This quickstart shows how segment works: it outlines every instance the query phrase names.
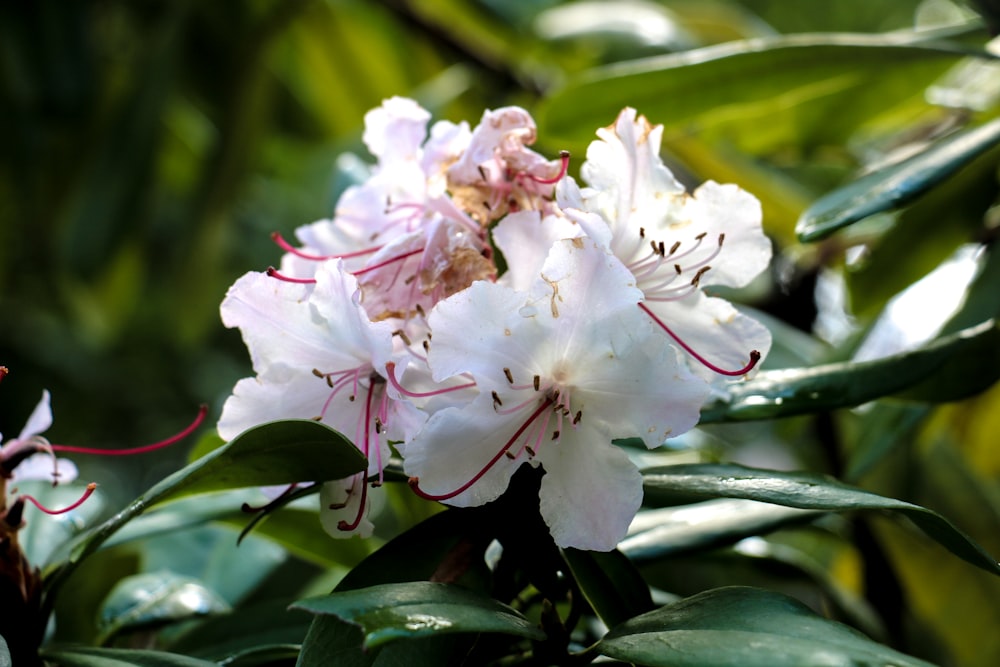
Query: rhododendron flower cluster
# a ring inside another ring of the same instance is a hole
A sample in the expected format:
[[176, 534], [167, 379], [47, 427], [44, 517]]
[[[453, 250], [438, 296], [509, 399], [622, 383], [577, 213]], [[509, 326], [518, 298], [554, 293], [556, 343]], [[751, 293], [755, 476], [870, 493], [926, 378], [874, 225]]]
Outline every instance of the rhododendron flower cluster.
[[559, 546], [610, 551], [624, 535], [642, 500], [641, 476], [616, 439], [638, 438], [650, 449], [693, 427], [713, 387], [749, 374], [771, 345], [768, 330], [724, 300], [702, 292], [709, 285], [743, 286], [768, 265], [771, 249], [762, 231], [758, 200], [736, 186], [708, 182], [689, 195], [659, 158], [661, 130], [629, 108], [591, 144], [580, 170], [582, 185], [568, 175], [569, 154], [548, 158], [532, 150], [537, 128], [527, 111], [513, 107], [487, 111], [476, 128], [440, 120], [428, 129], [430, 115], [410, 99], [392, 98], [366, 116], [365, 143], [377, 161], [366, 181], [345, 191], [331, 217], [297, 229], [298, 246], [274, 235], [285, 252], [279, 268], [245, 274], [230, 289], [221, 307], [224, 324], [241, 329], [256, 375], [239, 381], [224, 407], [218, 428], [226, 440], [259, 423], [284, 418], [318, 419], [349, 437], [370, 461], [366, 472], [322, 486], [322, 524], [333, 535], [371, 534], [370, 507], [390, 457], [397, 452], [416, 495], [456, 506], [476, 506], [498, 498], [520, 465], [541, 466], [540, 511]]

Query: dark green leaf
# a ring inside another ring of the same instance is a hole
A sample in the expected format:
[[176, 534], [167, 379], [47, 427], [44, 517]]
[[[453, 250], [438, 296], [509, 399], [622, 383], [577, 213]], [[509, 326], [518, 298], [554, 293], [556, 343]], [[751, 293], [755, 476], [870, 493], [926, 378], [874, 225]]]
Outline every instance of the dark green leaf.
[[977, 156], [1000, 143], [1000, 118], [976, 128], [950, 136], [919, 153], [894, 165], [871, 173], [818, 199], [800, 217], [796, 230], [801, 241], [810, 242], [824, 238], [837, 230], [877, 213], [896, 209], [915, 199], [962, 168]]
[[610, 628], [628, 619], [653, 609], [653, 603], [648, 586], [630, 560], [618, 550], [607, 552], [596, 552], [565, 548], [563, 555], [585, 597], [599, 617]]
[[0, 667], [12, 667], [12, 663], [8, 647], [6, 642], [2, 636], [0, 636]]
[[820, 511], [879, 510], [898, 512], [910, 519], [922, 530], [954, 554], [974, 565], [995, 574], [1000, 574], [1000, 566], [995, 559], [945, 518], [926, 508], [899, 500], [888, 498], [850, 486], [827, 476], [802, 472], [784, 472], [754, 469], [732, 464], [687, 464], [644, 470], [643, 474], [646, 499], [654, 504], [660, 499], [666, 498], [673, 503], [680, 495], [692, 498], [736, 498], [758, 501], [793, 508]]
[[270, 647], [300, 645], [305, 637], [311, 620], [307, 614], [287, 610], [288, 601], [276, 600], [237, 608], [228, 614], [206, 618], [166, 647], [172, 651], [215, 661], [224, 661], [238, 655], [251, 654], [255, 651]]
[[148, 650], [137, 650], [101, 648], [78, 646], [43, 651], [42, 656], [48, 661], [63, 667], [215, 667], [216, 663], [204, 661], [186, 656], [170, 653]]
[[105, 641], [123, 631], [136, 630], [199, 616], [230, 611], [228, 603], [196, 579], [178, 575], [167, 570], [140, 574], [120, 579], [106, 600], [99, 613], [99, 624]]
[[930, 667], [929, 663], [905, 655], [871, 640], [848, 626], [820, 617], [799, 601], [778, 593], [747, 587], [727, 587], [704, 592], [633, 619], [613, 629], [598, 645], [599, 652], [613, 658], [655, 667], [798, 667], [805, 665], [824, 665], [850, 667]]
[[[930, 389], [921, 393], [919, 397], [932, 397], [936, 400], [952, 400], [980, 391], [1000, 377], [1000, 327], [992, 320], [939, 339], [920, 349], [870, 361], [833, 363], [807, 368], [761, 371], [752, 380], [728, 385], [729, 398], [711, 404], [702, 410], [702, 422], [767, 419], [854, 406], [901, 392], [916, 385]], [[956, 378], [954, 368], [967, 369], [975, 365], [976, 373]]]
[[429, 582], [410, 582], [399, 584], [387, 584], [300, 600], [293, 605], [292, 609], [302, 609], [316, 614], [331, 615], [362, 627], [365, 648], [374, 648], [398, 639], [427, 637], [440, 634], [468, 632], [472, 633], [487, 632], [509, 634], [539, 640], [544, 639], [544, 633], [513, 609], [493, 599], [456, 586]]

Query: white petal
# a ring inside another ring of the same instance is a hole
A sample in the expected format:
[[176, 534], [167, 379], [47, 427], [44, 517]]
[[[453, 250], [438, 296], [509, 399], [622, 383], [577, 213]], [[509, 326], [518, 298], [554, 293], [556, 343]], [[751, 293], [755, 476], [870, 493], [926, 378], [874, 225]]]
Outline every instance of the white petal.
[[20, 441], [42, 433], [52, 426], [53, 421], [50, 403], [50, 394], [48, 390], [43, 390], [42, 396], [40, 400], [29, 417], [18, 438]]
[[625, 452], [613, 445], [598, 431], [583, 426], [574, 432], [566, 434], [561, 442], [544, 444], [538, 455], [546, 472], [542, 479], [540, 493], [540, 508], [542, 516], [559, 546], [600, 551], [611, 551], [624, 536], [642, 501], [642, 476]]
[[492, 234], [495, 245], [502, 253], [509, 269], [500, 279], [503, 284], [516, 290], [527, 291], [538, 277], [551, 247], [556, 241], [580, 236], [583, 232], [582, 228], [566, 218], [555, 215], [542, 217], [538, 211], [520, 211], [505, 216], [494, 228]]
[[[60, 458], [54, 463], [52, 456], [46, 453], [37, 453], [20, 462], [14, 470], [13, 478], [18, 481], [33, 480], [41, 480], [63, 484], [70, 482], [78, 478], [78, 470], [74, 462], [68, 459]], [[58, 477], [54, 474], [58, 470]]]
[[494, 413], [490, 396], [481, 396], [464, 408], [447, 408], [432, 415], [418, 435], [405, 446], [404, 468], [407, 475], [418, 477], [421, 490], [431, 495], [444, 495], [454, 492], [479, 475], [484, 469], [489, 468], [469, 489], [443, 502], [456, 506], [477, 506], [496, 499], [506, 490], [511, 476], [523, 459], [515, 462], [501, 454], [492, 467], [489, 462], [497, 456], [514, 435], [522, 422], [517, 419]]
[[356, 520], [362, 499], [360, 485], [365, 483], [358, 475], [347, 478], [323, 483], [320, 489], [320, 522], [326, 532], [331, 536], [337, 538], [347, 538], [356, 535], [366, 539], [372, 535], [374, 525], [368, 518], [373, 512], [373, 495], [378, 493], [375, 488], [368, 488], [365, 493], [366, 498], [365, 507], [361, 510], [363, 515], [355, 530], [347, 531], [338, 529], [340, 522], [344, 521], [349, 525]]
[[417, 157], [422, 143], [426, 135], [426, 126], [431, 116], [413, 100], [400, 97], [393, 97], [384, 101], [381, 106], [370, 111], [365, 116], [365, 130], [362, 138], [372, 154], [384, 161], [412, 159]]

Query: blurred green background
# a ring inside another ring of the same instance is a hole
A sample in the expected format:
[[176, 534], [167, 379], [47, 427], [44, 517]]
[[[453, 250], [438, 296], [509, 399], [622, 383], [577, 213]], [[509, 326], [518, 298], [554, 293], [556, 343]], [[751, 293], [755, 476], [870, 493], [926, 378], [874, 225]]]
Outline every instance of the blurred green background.
[[[0, 386], [0, 432], [15, 436], [44, 388], [53, 391], [53, 442], [110, 447], [142, 445], [180, 430], [206, 402], [213, 421], [234, 382], [252, 371], [238, 332], [223, 329], [217, 309], [228, 286], [245, 271], [264, 269], [281, 255], [268, 236], [331, 215], [337, 197], [369, 159], [360, 140], [364, 113], [391, 95], [413, 96], [439, 118], [476, 123], [486, 107], [523, 105], [539, 119], [539, 151], [572, 150], [574, 173], [596, 128], [610, 123], [626, 103], [665, 127], [665, 157], [689, 185], [708, 179], [737, 183], [761, 198], [776, 253], [773, 271], [739, 296], [773, 318], [777, 343], [770, 368], [849, 359], [894, 296], [965, 246], [980, 277], [977, 296], [951, 330], [1000, 314], [995, 293], [996, 150], [988, 153], [902, 213], [880, 215], [816, 244], [801, 244], [793, 234], [797, 218], [816, 198], [863, 172], [917, 150], [950, 131], [997, 116], [1000, 75], [992, 62], [965, 57], [988, 43], [987, 22], [969, 6], [940, 0], [664, 0], [660, 2], [558, 2], [554, 0], [165, 0], [41, 1], [0, 3], [0, 362], [12, 371]], [[706, 427], [690, 440], [709, 457], [830, 472], [867, 487], [942, 511], [993, 552], [1000, 553], [1000, 456], [995, 449], [1000, 393], [995, 388], [947, 405], [895, 402], [774, 422]], [[823, 567], [845, 587], [869, 599], [887, 627], [885, 639], [909, 652], [950, 664], [991, 665], [1000, 661], [1000, 590], [994, 580], [893, 525], [858, 523], [852, 527], [852, 548], [813, 546]], [[77, 458], [83, 478], [100, 482], [111, 507], [119, 506], [182, 464], [190, 447], [184, 446], [122, 462]], [[790, 46], [783, 34], [854, 33], [850, 58], [833, 57], [821, 48], [760, 50], [727, 66], [707, 61], [698, 49], [749, 38]], [[677, 568], [719, 584], [743, 575], [702, 562]], [[988, 387], [996, 376], [973, 365], [962, 379], [975, 381], [966, 395]], [[657, 584], [683, 592], [684, 583], [661, 571]], [[876, 43], [902, 45], [898, 50], [863, 49], [866, 34]], [[944, 298], [960, 303], [966, 280]]]

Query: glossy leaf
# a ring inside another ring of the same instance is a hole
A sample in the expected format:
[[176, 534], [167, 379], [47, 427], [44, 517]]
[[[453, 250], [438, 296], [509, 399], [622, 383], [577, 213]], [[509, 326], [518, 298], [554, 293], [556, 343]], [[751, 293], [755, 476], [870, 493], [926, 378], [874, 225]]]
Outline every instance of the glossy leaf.
[[656, 667], [799, 667], [803, 665], [930, 667], [930, 663], [907, 656], [875, 642], [848, 626], [823, 618], [795, 599], [778, 593], [747, 587], [727, 587], [707, 591], [630, 620], [612, 630], [597, 646], [600, 653], [620, 660]]
[[99, 625], [106, 640], [123, 631], [137, 630], [198, 616], [228, 612], [230, 607], [228, 603], [196, 579], [178, 575], [168, 570], [141, 574], [121, 579], [106, 599], [99, 613]]
[[818, 199], [801, 216], [795, 231], [803, 242], [817, 241], [840, 229], [874, 214], [899, 208], [914, 200], [962, 168], [979, 155], [1000, 143], [1000, 119], [995, 119], [976, 128], [950, 136], [925, 150], [892, 166], [872, 172]]
[[653, 605], [648, 585], [630, 560], [618, 550], [607, 552], [596, 552], [565, 548], [563, 555], [571, 569], [574, 577], [585, 597], [599, 617], [607, 626], [612, 627], [628, 619], [651, 610]]
[[664, 500], [674, 502], [681, 498], [740, 498], [805, 510], [834, 511], [876, 510], [897, 512], [907, 517], [930, 537], [959, 557], [989, 572], [1000, 575], [1000, 563], [941, 515], [920, 506], [868, 492], [843, 483], [827, 476], [812, 473], [770, 471], [723, 464], [686, 464], [645, 470], [643, 474], [646, 499], [653, 504]]
[[365, 648], [374, 648], [398, 639], [418, 638], [451, 633], [473, 633], [488, 632], [514, 635], [537, 640], [544, 639], [544, 633], [515, 610], [493, 599], [457, 586], [427, 582], [411, 582], [400, 584], [387, 584], [300, 600], [292, 605], [292, 609], [302, 609], [315, 614], [331, 615], [362, 627]]
[[[629, 535], [617, 547], [630, 559], [639, 562], [731, 544], [747, 537], [764, 534], [787, 525], [812, 520], [822, 512], [732, 498], [717, 498], [707, 501], [640, 512], [631, 526]], [[655, 494], [647, 492], [650, 501], [656, 502]]]
[[176, 654], [149, 650], [137, 650], [70, 646], [44, 651], [42, 655], [48, 661], [63, 667], [214, 667], [216, 663]]
[[[954, 400], [981, 390], [1000, 377], [1000, 327], [992, 320], [939, 339], [917, 350], [866, 362], [841, 362], [803, 368], [762, 371], [750, 380], [729, 385], [727, 398], [711, 404], [702, 410], [702, 422], [768, 419], [853, 406], [902, 392], [917, 385], [927, 388], [920, 397], [935, 400]], [[968, 369], [971, 364], [975, 366], [976, 374], [956, 377], [954, 368]]]
[[49, 589], [57, 589], [77, 565], [126, 523], [149, 508], [167, 499], [201, 492], [306, 481], [322, 481], [346, 477], [366, 468], [365, 457], [346, 438], [327, 426], [311, 420], [287, 420], [267, 423], [244, 432], [227, 444], [162, 480], [120, 512], [82, 537], [62, 567], [45, 581]]
[[172, 651], [219, 662], [224, 662], [240, 655], [249, 655], [269, 647], [300, 646], [306, 635], [311, 619], [308, 614], [288, 610], [288, 600], [273, 600], [266, 602], [238, 607], [230, 613], [208, 617], [165, 647]]

